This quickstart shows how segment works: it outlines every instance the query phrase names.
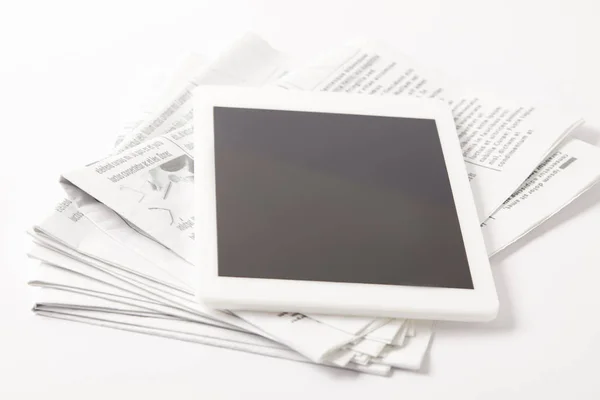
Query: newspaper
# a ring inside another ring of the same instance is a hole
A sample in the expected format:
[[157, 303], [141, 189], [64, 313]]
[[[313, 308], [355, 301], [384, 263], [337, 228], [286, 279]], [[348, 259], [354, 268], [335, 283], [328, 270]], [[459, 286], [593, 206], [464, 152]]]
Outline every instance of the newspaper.
[[[145, 141], [136, 136], [132, 143], [137, 140], [137, 145], [124, 148], [121, 152], [85, 167], [63, 175], [65, 187], [84, 214], [91, 216], [90, 202], [95, 203], [95, 199], [116, 212], [139, 231], [154, 239], [189, 262], [193, 260], [195, 251], [193, 227], [195, 223], [191, 199], [193, 195], [193, 128], [187, 124], [179, 128]], [[532, 158], [540, 160], [579, 120], [570, 120], [564, 123], [552, 113], [532, 112], [526, 115], [514, 114], [507, 116], [521, 122], [505, 129], [520, 131], [515, 128], [528, 127], [528, 137], [511, 153], [511, 157], [502, 163], [503, 169], [490, 174], [486, 169], [468, 162], [473, 183], [486, 181], [483, 177], [489, 175], [490, 185], [481, 183], [473, 187], [475, 197], [479, 191], [482, 206], [485, 210], [486, 199], [500, 198], [496, 189], [503, 187], [516, 188], [534, 167], [527, 169], [522, 163], [513, 165], [512, 156], [524, 157], [528, 163]], [[314, 75], [315, 67], [284, 76], [278, 85], [289, 88], [298, 88], [301, 81], [305, 86], [312, 79], [313, 85], [308, 88], [315, 90], [326, 90], [330, 88], [344, 90], [351, 85], [357, 90], [361, 87], [357, 82], [367, 85], [369, 81], [359, 73], [378, 76], [379, 85], [383, 85], [384, 79], [395, 81], [406, 75], [406, 71], [415, 69], [414, 65], [402, 58], [403, 67], [389, 55], [386, 62], [384, 50], [370, 51], [360, 50], [350, 58], [345, 56], [342, 63], [318, 64], [319, 76]], [[242, 318], [271, 332], [276, 331], [279, 339], [290, 344], [288, 336], [297, 341], [299, 329], [296, 316], [284, 312], [274, 319], [277, 314], [238, 313]], [[435, 85], [428, 80], [420, 86], [421, 95], [448, 93], [439, 85]], [[537, 133], [539, 129], [545, 130], [542, 117], [550, 118], [554, 117], [557, 126], [564, 126], [561, 130], [552, 127], [550, 135]], [[511, 195], [512, 190], [502, 192], [502, 202]], [[340, 77], [340, 69], [350, 76], [344, 80]], [[493, 194], [489, 196], [482, 190], [488, 187]], [[456, 96], [458, 100], [448, 100], [452, 104], [464, 101]], [[392, 75], [392, 71], [401, 71], [401, 77]], [[484, 105], [477, 105], [477, 110], [485, 110]], [[386, 66], [380, 71], [376, 70], [377, 66]], [[326, 355], [322, 351], [315, 359]], [[362, 63], [369, 59], [366, 69]], [[494, 104], [494, 111], [502, 106]], [[326, 71], [325, 65], [330, 66], [330, 71]], [[505, 126], [501, 120], [497, 125]], [[502, 130], [497, 134], [506, 135]]]
[[494, 254], [526, 234], [597, 182], [600, 177], [599, 149], [574, 139], [552, 150], [581, 120], [546, 109], [509, 105], [505, 102], [486, 101], [449, 85], [447, 81], [380, 45], [348, 46], [305, 68], [289, 73], [290, 59], [255, 36], [247, 36], [209, 66], [196, 56], [183, 66], [146, 120], [132, 123], [118, 139], [115, 154], [64, 175], [62, 182], [71, 200], [61, 201], [52, 215], [31, 233], [37, 243], [29, 254], [42, 262], [30, 284], [42, 289], [35, 310], [42, 315], [231, 348], [300, 361], [310, 361], [379, 374], [388, 374], [391, 368], [419, 369], [433, 333], [432, 322], [324, 316], [287, 313], [226, 312], [207, 309], [193, 300], [196, 271], [191, 264], [194, 248], [192, 193], [194, 173], [191, 91], [200, 84], [275, 85], [290, 90], [326, 90], [376, 94], [400, 94], [441, 99], [452, 106], [489, 254]]

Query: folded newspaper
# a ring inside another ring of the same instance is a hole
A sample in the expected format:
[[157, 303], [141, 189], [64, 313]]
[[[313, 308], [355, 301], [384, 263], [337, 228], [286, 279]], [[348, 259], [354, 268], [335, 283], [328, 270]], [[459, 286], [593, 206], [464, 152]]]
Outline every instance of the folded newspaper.
[[128, 125], [118, 138], [112, 155], [66, 173], [60, 179], [68, 198], [60, 201], [48, 218], [30, 231], [34, 244], [29, 256], [40, 261], [29, 283], [36, 292], [34, 312], [43, 316], [171, 338], [298, 361], [315, 363], [380, 375], [389, 375], [393, 369], [419, 370], [432, 340], [433, 321], [350, 317], [289, 313], [245, 312], [209, 309], [194, 300], [197, 271], [191, 263], [194, 244], [193, 182], [194, 176], [191, 90], [200, 85], [272, 86], [287, 90], [312, 90], [435, 98], [451, 105], [474, 197], [478, 209], [482, 231], [490, 257], [550, 218], [600, 179], [600, 149], [568, 136], [583, 120], [552, 109], [481, 97], [450, 83], [447, 79], [379, 43], [352, 43], [311, 62], [299, 64], [255, 35], [247, 35], [208, 65], [192, 55], [172, 77], [159, 99], [140, 120]]

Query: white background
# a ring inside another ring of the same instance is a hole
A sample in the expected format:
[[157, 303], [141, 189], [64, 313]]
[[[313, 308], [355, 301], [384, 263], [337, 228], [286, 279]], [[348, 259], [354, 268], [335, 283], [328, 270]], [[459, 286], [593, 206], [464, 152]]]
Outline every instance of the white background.
[[61, 171], [87, 163], [109, 150], [127, 108], [124, 99], [139, 77], [164, 67], [192, 49], [213, 57], [220, 48], [250, 29], [262, 35], [274, 45], [306, 56], [360, 35], [385, 40], [400, 50], [470, 85], [526, 102], [553, 103], [577, 111], [589, 121], [576, 135], [596, 144], [600, 141], [600, 60], [598, 51], [600, 7], [599, 1], [324, 1], [193, 1], [185, 2], [105, 1], [93, 6], [80, 1], [3, 1], [0, 6], [0, 125], [2, 132], [0, 219], [0, 399], [27, 398], [207, 398], [352, 398], [461, 399], [600, 398], [600, 289], [600, 186], [593, 189], [535, 232], [492, 260], [501, 306], [499, 318], [490, 324], [439, 323], [432, 350], [421, 373], [400, 372], [386, 379], [136, 334], [35, 317], [31, 314], [31, 295], [26, 286], [28, 270], [34, 265], [24, 256], [30, 244], [23, 231], [46, 216], [62, 194], [56, 181]]

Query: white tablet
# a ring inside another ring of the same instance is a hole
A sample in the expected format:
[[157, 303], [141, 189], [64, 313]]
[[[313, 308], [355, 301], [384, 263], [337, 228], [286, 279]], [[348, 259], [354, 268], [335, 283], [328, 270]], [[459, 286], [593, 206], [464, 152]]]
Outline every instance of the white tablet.
[[196, 221], [197, 264], [201, 271], [199, 298], [213, 308], [451, 320], [489, 320], [497, 316], [498, 300], [452, 116], [446, 105], [438, 101], [387, 96], [215, 87], [199, 87], [194, 94]]

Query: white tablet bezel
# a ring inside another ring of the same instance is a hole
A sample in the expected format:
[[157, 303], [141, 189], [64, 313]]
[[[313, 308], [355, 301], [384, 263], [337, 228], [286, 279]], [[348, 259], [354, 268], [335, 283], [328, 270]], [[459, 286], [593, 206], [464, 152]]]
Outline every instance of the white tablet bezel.
[[[471, 321], [483, 321], [492, 319], [497, 315], [498, 301], [489, 262], [481, 233], [476, 210], [452, 115], [448, 107], [440, 101], [394, 96], [351, 95], [334, 93], [289, 91], [278, 89], [259, 89], [200, 86], [194, 92], [196, 223], [197, 267], [201, 270], [198, 291], [199, 299], [212, 307], [222, 309], [276, 311], [329, 314]], [[218, 275], [218, 267], [213, 106], [259, 109], [282, 110], [413, 118], [435, 119], [461, 229], [474, 289], [406, 286], [251, 278], [223, 277]]]

